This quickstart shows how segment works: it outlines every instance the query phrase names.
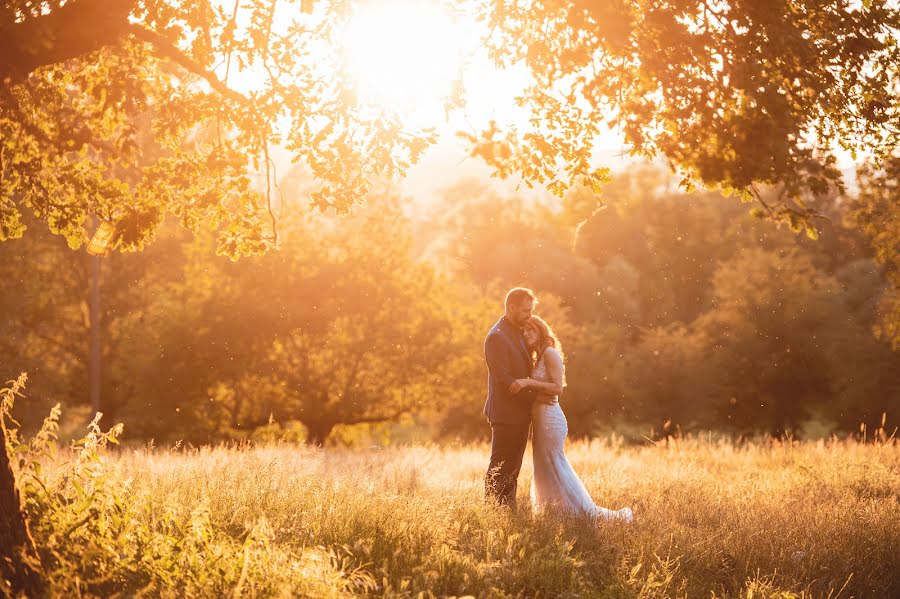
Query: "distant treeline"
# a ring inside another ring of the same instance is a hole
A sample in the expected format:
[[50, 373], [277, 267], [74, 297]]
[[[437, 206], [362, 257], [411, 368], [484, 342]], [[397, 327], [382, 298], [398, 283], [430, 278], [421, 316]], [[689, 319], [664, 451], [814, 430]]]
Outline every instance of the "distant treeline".
[[[882, 294], [890, 287], [865, 237], [847, 223], [848, 198], [821, 200], [817, 240], [750, 215], [748, 206], [713, 193], [683, 193], [666, 174], [648, 167], [624, 172], [604, 188], [602, 211], [594, 194], [578, 189], [559, 202], [525, 203], [514, 197], [498, 197], [475, 182], [449, 188], [442, 201], [422, 209], [389, 194], [377, 194], [347, 217], [322, 214], [290, 201], [280, 225], [281, 248], [267, 255], [233, 262], [215, 255], [212, 237], [193, 237], [180, 227], [167, 225], [144, 252], [103, 257], [101, 278], [102, 408], [106, 422], [124, 421], [127, 438], [200, 443], [255, 435], [294, 436], [319, 444], [329, 439], [481, 439], [489, 433], [481, 413], [486, 373], [481, 350], [484, 333], [502, 313], [502, 297], [509, 285], [529, 285], [539, 296], [537, 311], [556, 328], [566, 354], [568, 387], [562, 400], [573, 436], [591, 435], [614, 429], [633, 434], [714, 429], [740, 433], [820, 435], [880, 425], [883, 412], [892, 423], [900, 412], [900, 356], [877, 333]], [[27, 370], [30, 376], [26, 418], [45, 413], [43, 402], [88, 403], [90, 257], [46, 233], [31, 230], [22, 240], [0, 243], [0, 270], [7, 289], [0, 299], [5, 328], [0, 344], [0, 363], [7, 379]]]

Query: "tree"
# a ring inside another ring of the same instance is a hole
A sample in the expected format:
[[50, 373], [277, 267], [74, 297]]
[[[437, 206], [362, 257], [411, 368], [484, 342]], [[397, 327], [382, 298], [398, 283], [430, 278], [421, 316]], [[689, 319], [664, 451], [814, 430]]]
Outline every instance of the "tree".
[[694, 332], [706, 341], [703, 359], [708, 362], [711, 384], [703, 411], [707, 424], [724, 423], [738, 430], [767, 430], [774, 434], [797, 431], [814, 409], [842, 425], [851, 427], [861, 420], [875, 421], [883, 411], [892, 412], [900, 398], [896, 369], [890, 368], [890, 349], [874, 340], [853, 313], [839, 280], [816, 266], [812, 255], [796, 248], [778, 251], [748, 248], [721, 264], [716, 273], [713, 307], [693, 323]]
[[40, 571], [40, 563], [22, 506], [22, 502], [12, 466], [11, 455], [14, 447], [15, 433], [7, 430], [7, 420], [10, 419], [9, 412], [16, 396], [21, 394], [26, 378], [24, 374], [6, 388], [0, 389], [0, 517], [0, 573], [0, 586], [3, 590], [4, 595], [34, 597], [42, 596], [45, 588]]
[[881, 305], [881, 320], [877, 332], [892, 343], [894, 349], [900, 349], [900, 151], [895, 151], [880, 167], [870, 164], [862, 166], [858, 171], [860, 190], [859, 195], [854, 201], [847, 219], [868, 237], [875, 251], [876, 260], [883, 266], [892, 287], [885, 292]]
[[[15, 290], [0, 297], [0, 311], [5, 317], [6, 333], [0, 340], [0, 362], [13, 370], [31, 373], [31, 401], [40, 401], [48, 398], [71, 405], [85, 404], [88, 400], [88, 369], [90, 348], [87, 337], [90, 324], [88, 305], [89, 297], [90, 255], [69, 250], [63, 239], [44, 230], [38, 230], [12, 243], [0, 244], [0, 277]], [[115, 364], [120, 336], [118, 328], [123, 318], [147, 306], [146, 291], [168, 275], [158, 262], [174, 265], [163, 257], [178, 243], [171, 235], [163, 235], [146, 254], [115, 254], [103, 257], [101, 329], [101, 353], [103, 361]], [[111, 369], [103, 375], [100, 411], [108, 418], [117, 418], [116, 411], [127, 392], [128, 374], [123, 372], [121, 378]], [[36, 409], [19, 415], [27, 428], [41, 412]]]
[[633, 421], [660, 427], [662, 431], [691, 430], [699, 423], [710, 424], [710, 415], [705, 413], [709, 403], [710, 382], [715, 381], [721, 373], [709, 367], [706, 339], [689, 327], [680, 323], [646, 329], [637, 344], [630, 348], [627, 355], [625, 379], [628, 399], [624, 409]]
[[[608, 282], [602, 294], [616, 321], [644, 327], [661, 326], [676, 322], [689, 322], [708, 307], [712, 276], [718, 261], [733, 252], [736, 241], [729, 231], [743, 215], [739, 206], [722, 203], [719, 194], [670, 192], [655, 185], [659, 172], [638, 171], [621, 177], [631, 182], [626, 186], [615, 180], [603, 194], [606, 208], [590, 216], [580, 224], [576, 245], [577, 253], [600, 267]], [[636, 281], [625, 273], [630, 270], [637, 274]], [[630, 310], [623, 310], [630, 302]]]
[[[250, 398], [245, 424], [262, 423], [272, 415], [280, 420], [298, 420], [307, 428], [309, 444], [322, 445], [336, 425], [381, 422], [395, 419], [409, 411], [433, 411], [442, 406], [452, 388], [446, 382], [447, 369], [459, 349], [451, 316], [453, 308], [452, 296], [427, 264], [418, 263], [411, 254], [411, 235], [394, 198], [376, 200], [379, 205], [344, 223], [340, 230], [322, 235], [319, 247], [333, 248], [329, 255], [317, 257], [322, 270], [332, 270], [337, 288], [297, 328], [278, 331], [260, 368], [248, 373], [252, 382], [261, 381], [253, 393], [253, 384], [243, 386]], [[295, 254], [292, 260], [310, 260], [310, 256]]]
[[442, 397], [441, 368], [449, 349], [446, 341], [449, 325], [415, 311], [422, 303], [402, 304], [411, 312], [398, 319], [398, 305], [389, 300], [370, 313], [338, 317], [329, 322], [327, 330], [322, 333], [312, 334], [299, 330], [281, 337], [274, 342], [270, 356], [274, 376], [260, 388], [266, 391], [265, 401], [258, 406], [281, 420], [299, 420], [307, 430], [307, 443], [317, 446], [324, 444], [335, 426], [390, 421], [414, 409], [433, 410], [446, 400]]
[[5, 333], [0, 340], [0, 361], [14, 372], [29, 372], [33, 376], [32, 397], [54, 396], [67, 401], [86, 399], [87, 355], [85, 315], [81, 305], [87, 294], [86, 257], [69, 251], [60, 239], [45, 232], [40, 232], [13, 243], [0, 245], [0, 276], [13, 291], [0, 296], [0, 312], [4, 315]]

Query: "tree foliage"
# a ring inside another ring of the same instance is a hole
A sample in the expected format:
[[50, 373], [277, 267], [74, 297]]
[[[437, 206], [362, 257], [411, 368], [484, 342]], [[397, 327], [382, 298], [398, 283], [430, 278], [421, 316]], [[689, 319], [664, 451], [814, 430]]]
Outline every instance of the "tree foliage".
[[[661, 0], [552, 0], [537, 2], [495, 2], [488, 11], [494, 57], [506, 64], [525, 61], [535, 81], [522, 99], [532, 116], [531, 129], [510, 135], [511, 144], [524, 144], [542, 160], [589, 156], [600, 123], [606, 123], [622, 133], [631, 153], [648, 156], [662, 155], [690, 181], [697, 181], [758, 200], [769, 214], [800, 228], [813, 212], [805, 202], [809, 195], [826, 195], [832, 187], [844, 188], [835, 158], [838, 149], [883, 155], [900, 133], [900, 66], [900, 11], [895, 3], [797, 0], [737, 1]], [[779, 186], [776, 198], [762, 197], [758, 185]]]
[[879, 166], [868, 164], [859, 169], [860, 193], [854, 202], [849, 217], [850, 222], [861, 229], [869, 238], [878, 261], [883, 266], [892, 285], [882, 302], [882, 319], [878, 326], [878, 332], [891, 341], [896, 349], [900, 349], [900, 150], [897, 150]]
[[[23, 211], [31, 211], [76, 248], [84, 241], [87, 215], [93, 214], [116, 225], [121, 249], [140, 249], [167, 213], [195, 230], [204, 225], [219, 232], [219, 252], [233, 255], [261, 253], [275, 241], [271, 205], [276, 179], [269, 149], [279, 143], [309, 168], [322, 185], [311, 195], [314, 204], [345, 211], [365, 194], [374, 176], [394, 175], [420, 155], [429, 134], [404, 131], [398, 119], [359, 103], [347, 78], [334, 33], [347, 16], [347, 2], [310, 3], [235, 3], [233, 7], [206, 1], [75, 0], [67, 3], [11, 2], [0, 9], [0, 239], [16, 238], [24, 233]], [[240, 92], [232, 80], [242, 73], [257, 80], [249, 92]]]
[[[357, 3], [341, 0], [214, 3], [182, 0], [79, 0], [36, 3], [18, 0], [0, 7], [0, 240], [22, 236], [29, 211], [77, 248], [85, 239], [88, 214], [116, 224], [120, 249], [140, 249], [167, 213], [194, 230], [204, 225], [219, 232], [219, 252], [233, 256], [263, 252], [276, 241], [272, 203], [276, 179], [270, 149], [282, 145], [319, 180], [312, 204], [345, 210], [363, 197], [375, 178], [401, 174], [435, 138], [433, 131], [411, 127], [398, 114], [362, 102], [340, 52], [341, 30]], [[580, 180], [597, 191], [607, 177], [591, 161], [592, 147], [604, 123], [622, 132], [632, 154], [665, 156], [685, 177], [759, 200], [769, 214], [799, 228], [809, 225], [808, 195], [821, 195], [842, 182], [834, 160], [838, 148], [884, 155], [885, 143], [899, 132], [898, 83], [900, 12], [892, 2], [786, 0], [733, 2], [636, 0], [512, 2], [477, 1], [457, 3], [464, 18], [479, 19], [490, 27], [486, 42], [500, 64], [525, 64], [534, 82], [520, 102], [530, 117], [530, 126], [519, 131], [494, 124], [469, 138], [471, 153], [490, 162], [502, 176], [517, 173], [560, 194]], [[766, 200], [757, 185], [778, 185], [780, 195]]]

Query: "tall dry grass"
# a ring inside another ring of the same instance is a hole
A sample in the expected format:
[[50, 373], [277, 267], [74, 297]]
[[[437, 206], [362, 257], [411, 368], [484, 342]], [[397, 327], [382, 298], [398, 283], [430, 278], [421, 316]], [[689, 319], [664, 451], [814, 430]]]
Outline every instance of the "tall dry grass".
[[[19, 472], [47, 578], [57, 596], [209, 596], [398, 597], [470, 595], [484, 597], [900, 597], [900, 446], [895, 442], [752, 443], [740, 446], [724, 440], [687, 439], [665, 445], [628, 448], [615, 438], [569, 445], [569, 457], [597, 502], [608, 507], [634, 506], [637, 520], [631, 525], [561, 517], [534, 518], [527, 510], [512, 512], [484, 504], [482, 482], [489, 448], [422, 446], [363, 450], [317, 449], [281, 445], [160, 450], [155, 448], [110, 450], [119, 432], [105, 433], [95, 425], [75, 447], [54, 451], [55, 417], [49, 418], [38, 440], [19, 444]], [[527, 507], [531, 469], [527, 459], [520, 480], [519, 504]]]

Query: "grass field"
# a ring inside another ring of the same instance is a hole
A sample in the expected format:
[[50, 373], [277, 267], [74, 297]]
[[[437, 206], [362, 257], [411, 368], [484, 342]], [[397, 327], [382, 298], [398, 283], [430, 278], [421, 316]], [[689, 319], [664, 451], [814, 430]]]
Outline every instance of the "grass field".
[[[483, 503], [482, 479], [488, 452], [487, 446], [315, 450], [287, 445], [186, 450], [104, 448], [109, 439], [96, 429], [74, 449], [52, 453], [52, 423], [47, 434], [21, 451], [20, 480], [26, 495], [34, 534], [51, 589], [57, 596], [205, 596], [402, 597], [433, 596], [531, 597], [900, 597], [900, 444], [835, 442], [737, 445], [705, 439], [687, 439], [664, 446], [624, 447], [614, 439], [569, 445], [569, 456], [597, 502], [608, 507], [634, 506], [635, 523], [594, 523], [585, 519], [534, 517], [526, 510], [513, 513]], [[527, 459], [520, 480], [519, 503], [527, 507], [531, 460]]]

